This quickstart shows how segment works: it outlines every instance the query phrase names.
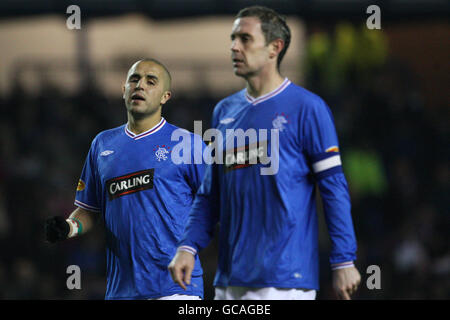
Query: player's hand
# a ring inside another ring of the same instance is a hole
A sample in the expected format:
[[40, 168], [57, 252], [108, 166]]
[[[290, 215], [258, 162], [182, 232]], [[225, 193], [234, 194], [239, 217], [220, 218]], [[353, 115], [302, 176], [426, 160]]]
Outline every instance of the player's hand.
[[178, 284], [186, 291], [186, 284], [190, 286], [191, 279], [191, 275], [194, 268], [195, 263], [195, 259], [194, 255], [188, 252], [179, 250], [176, 254], [170, 263], [168, 267], [172, 278], [174, 282]]
[[360, 272], [354, 267], [345, 268], [339, 269], [332, 271], [333, 275], [332, 274], [333, 288], [337, 295], [338, 299], [345, 300], [351, 300], [351, 295], [356, 292], [361, 280]]
[[44, 229], [45, 233], [45, 237], [48, 242], [53, 243], [67, 239], [67, 237], [70, 231], [70, 226], [66, 220], [66, 219], [60, 216], [53, 216], [55, 217], [48, 218], [45, 222]]

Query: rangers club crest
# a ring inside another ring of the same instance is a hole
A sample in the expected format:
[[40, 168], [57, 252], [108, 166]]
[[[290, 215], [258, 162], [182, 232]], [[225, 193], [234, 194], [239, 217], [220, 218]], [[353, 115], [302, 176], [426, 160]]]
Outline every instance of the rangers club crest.
[[155, 155], [158, 161], [164, 160], [163, 161], [167, 160], [167, 158], [166, 154], [170, 153], [169, 152], [167, 149], [169, 149], [171, 148], [167, 146], [167, 148], [166, 150], [166, 146], [165, 145], [159, 146], [159, 145], [155, 147], [157, 148], [152, 150], [155, 151]]
[[282, 115], [275, 115], [277, 116], [273, 119], [272, 124], [274, 129], [278, 129], [281, 133], [286, 127], [285, 126], [285, 124], [289, 123], [289, 122], [286, 115], [283, 113], [280, 114]]

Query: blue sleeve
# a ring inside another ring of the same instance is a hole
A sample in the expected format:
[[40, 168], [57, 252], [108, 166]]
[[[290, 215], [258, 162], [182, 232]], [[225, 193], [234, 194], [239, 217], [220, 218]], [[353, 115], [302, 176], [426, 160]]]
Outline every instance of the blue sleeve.
[[[219, 220], [220, 211], [219, 204], [219, 191], [217, 175], [217, 164], [206, 165], [204, 177], [200, 187], [198, 190], [191, 209], [188, 223], [183, 236], [178, 245], [179, 246], [188, 246], [194, 248], [197, 252], [206, 247], [211, 240], [214, 234], [215, 226]], [[214, 109], [211, 122], [214, 129], [217, 125], [217, 121], [220, 107], [220, 102]]]
[[343, 173], [331, 175], [319, 180], [318, 184], [323, 204], [326, 222], [331, 241], [330, 264], [335, 264], [343, 262], [352, 261], [356, 260], [356, 254], [357, 246], [351, 214], [351, 203], [346, 180]]
[[96, 140], [94, 139], [87, 156], [85, 161], [77, 188], [74, 205], [90, 211], [101, 211], [101, 205], [100, 201], [101, 187], [97, 178], [96, 167]]
[[191, 145], [191, 164], [186, 164], [187, 170], [186, 179], [192, 190], [193, 195], [196, 194], [202, 182], [204, 176], [206, 164], [203, 160], [203, 152], [206, 146], [201, 137], [193, 134], [192, 139], [193, 143]]
[[187, 226], [183, 236], [178, 245], [179, 246], [188, 246], [194, 248], [197, 252], [206, 247], [211, 240], [214, 234], [215, 226], [219, 220], [219, 201], [217, 183], [217, 178], [215, 172], [216, 164], [207, 165], [203, 181], [195, 197], [190, 213]]
[[320, 191], [324, 208], [325, 217], [332, 244], [330, 259], [331, 264], [356, 260], [356, 250], [357, 246], [351, 214], [351, 202], [347, 182], [344, 175], [340, 156], [338, 140], [331, 112], [327, 105], [322, 100], [318, 100], [309, 111], [306, 117], [304, 137], [304, 149]]
[[307, 110], [305, 118], [303, 137], [303, 148], [315, 177], [319, 180], [327, 176], [342, 172], [342, 168], [338, 140], [331, 112], [327, 105], [321, 100], [317, 100]]

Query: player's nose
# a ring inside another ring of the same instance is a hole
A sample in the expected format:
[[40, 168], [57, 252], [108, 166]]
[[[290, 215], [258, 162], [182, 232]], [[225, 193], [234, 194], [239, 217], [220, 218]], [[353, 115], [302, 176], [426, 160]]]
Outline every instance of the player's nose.
[[239, 47], [238, 41], [234, 40], [231, 43], [230, 50], [233, 52], [239, 52], [240, 48]]
[[136, 88], [134, 89], [139, 90], [137, 89], [142, 90], [143, 90], [143, 86], [145, 82], [144, 83], [143, 79], [140, 79], [136, 84]]

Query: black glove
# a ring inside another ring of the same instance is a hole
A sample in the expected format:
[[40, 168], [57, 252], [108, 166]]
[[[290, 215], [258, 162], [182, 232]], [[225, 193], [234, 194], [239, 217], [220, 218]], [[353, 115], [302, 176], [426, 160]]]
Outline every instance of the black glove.
[[68, 235], [70, 231], [70, 227], [66, 219], [60, 216], [56, 216], [49, 218], [45, 222], [45, 227], [44, 225], [46, 241], [53, 243], [67, 239]]

